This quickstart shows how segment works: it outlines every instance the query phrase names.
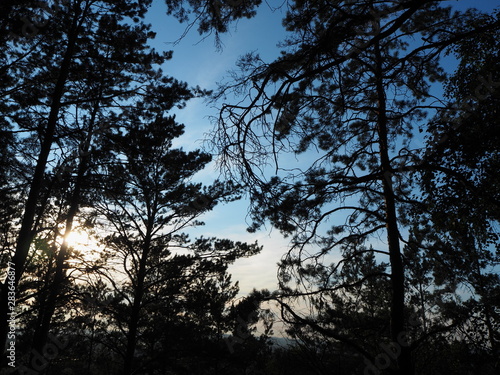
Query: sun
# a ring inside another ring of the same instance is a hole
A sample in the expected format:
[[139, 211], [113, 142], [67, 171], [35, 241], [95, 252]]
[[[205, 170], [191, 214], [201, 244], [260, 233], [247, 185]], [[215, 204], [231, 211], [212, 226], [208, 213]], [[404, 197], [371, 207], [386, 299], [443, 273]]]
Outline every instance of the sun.
[[69, 246], [74, 247], [77, 245], [81, 245], [83, 242], [83, 244], [88, 241], [88, 236], [83, 232], [79, 230], [72, 230], [66, 237], [65, 239]]
[[66, 237], [66, 241], [69, 246], [73, 248], [79, 248], [86, 247], [92, 244], [93, 244], [93, 242], [89, 235], [84, 231], [79, 229], [75, 229], [70, 232], [70, 234]]
[[92, 262], [99, 258], [102, 251], [102, 247], [98, 243], [95, 237], [94, 237], [86, 231], [80, 228], [76, 228], [70, 232], [70, 234], [66, 237], [66, 241], [69, 248], [73, 249], [73, 254], [71, 258], [76, 257], [76, 258], [67, 260], [72, 263], [88, 262]]

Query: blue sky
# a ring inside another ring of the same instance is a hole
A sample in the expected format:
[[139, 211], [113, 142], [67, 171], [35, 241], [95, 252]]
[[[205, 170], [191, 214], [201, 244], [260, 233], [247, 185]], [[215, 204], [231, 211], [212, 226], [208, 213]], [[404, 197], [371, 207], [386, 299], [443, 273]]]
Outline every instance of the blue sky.
[[[203, 40], [194, 28], [181, 40], [177, 44], [173, 43], [183, 34], [186, 26], [165, 15], [163, 0], [155, 0], [147, 18], [157, 35], [154, 46], [157, 50], [174, 50], [173, 59], [164, 66], [164, 72], [193, 86], [197, 85], [206, 89], [216, 89], [216, 83], [223, 80], [229, 70], [233, 69], [239, 56], [251, 51], [257, 51], [265, 61], [272, 61], [279, 53], [278, 42], [282, 41], [286, 35], [280, 23], [286, 9], [273, 11], [266, 2], [258, 9], [257, 16], [249, 20], [241, 20], [232, 26], [229, 33], [222, 36], [223, 47], [221, 51], [215, 48], [213, 35]], [[276, 264], [288, 248], [288, 240], [284, 239], [277, 230], [268, 229], [252, 234], [246, 231], [248, 223], [247, 217], [248, 201], [243, 200], [223, 206], [219, 206], [202, 218], [207, 225], [188, 232], [192, 237], [201, 235], [222, 237], [240, 241], [254, 242], [256, 240], [265, 248], [260, 255], [247, 259], [238, 260], [230, 269], [234, 280], [240, 280], [240, 294], [245, 295], [253, 289], [267, 288], [272, 290], [276, 288]], [[177, 119], [186, 125], [186, 134], [177, 141], [176, 145], [188, 150], [201, 147], [205, 134], [212, 128], [208, 116], [216, 115], [216, 111], [202, 100], [193, 100], [186, 108], [178, 112]], [[453, 0], [446, 2], [459, 8], [477, 7], [482, 10], [489, 11], [500, 5], [499, 0]], [[198, 174], [197, 178], [203, 181], [210, 181], [217, 177], [217, 173], [212, 165]], [[452, 57], [449, 61], [451, 67], [454, 63]], [[273, 2], [277, 6], [280, 2]]]
[[[222, 35], [223, 46], [221, 50], [216, 49], [212, 35], [203, 40], [194, 27], [178, 44], [173, 44], [184, 32], [186, 25], [180, 24], [174, 19], [165, 16], [163, 1], [155, 0], [148, 17], [157, 35], [153, 45], [158, 50], [174, 50], [173, 57], [163, 68], [165, 73], [188, 83], [192, 86], [198, 85], [206, 89], [215, 89], [217, 83], [224, 79], [228, 71], [234, 67], [239, 56], [251, 51], [258, 51], [263, 58], [270, 61], [278, 55], [279, 50], [276, 46], [284, 37], [281, 21], [284, 13], [278, 10], [273, 12], [268, 5], [264, 4], [255, 18], [241, 20], [232, 26], [229, 33]], [[246, 295], [253, 289], [276, 289], [276, 264], [286, 251], [288, 242], [277, 231], [270, 228], [266, 231], [251, 234], [246, 231], [248, 225], [247, 218], [248, 201], [242, 200], [226, 205], [220, 205], [202, 218], [207, 225], [187, 231], [191, 237], [198, 236], [228, 238], [239, 241], [257, 242], [265, 247], [260, 255], [245, 259], [238, 260], [230, 269], [234, 280], [240, 281], [240, 295]], [[201, 147], [205, 135], [212, 127], [209, 117], [218, 113], [203, 100], [193, 100], [183, 109], [177, 112], [177, 119], [186, 125], [186, 133], [174, 145], [189, 150]], [[210, 181], [218, 177], [218, 173], [211, 164], [195, 177], [202, 181]]]

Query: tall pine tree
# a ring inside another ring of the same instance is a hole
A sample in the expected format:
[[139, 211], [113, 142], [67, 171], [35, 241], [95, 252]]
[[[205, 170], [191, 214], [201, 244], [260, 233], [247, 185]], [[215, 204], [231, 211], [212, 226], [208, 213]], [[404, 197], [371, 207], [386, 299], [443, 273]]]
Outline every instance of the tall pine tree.
[[[243, 92], [248, 96], [239, 104], [223, 103], [214, 136], [216, 149], [220, 152], [220, 162], [230, 176], [241, 180], [252, 193], [253, 230], [268, 220], [285, 234], [292, 236], [292, 246], [280, 264], [280, 288], [277, 297], [281, 302], [305, 298], [311, 306], [331, 307], [342, 293], [360, 293], [359, 284], [367, 285], [375, 281], [390, 284], [389, 315], [379, 322], [379, 336], [366, 337], [364, 342], [356, 342], [355, 334], [345, 334], [342, 323], [321, 322], [321, 308], [308, 316], [300, 315], [289, 302], [286, 310], [297, 324], [303, 324], [354, 349], [368, 361], [366, 371], [388, 371], [399, 374], [414, 374], [413, 344], [419, 343], [419, 333], [412, 335], [402, 243], [410, 223], [412, 209], [424, 203], [415, 193], [417, 174], [430, 167], [420, 159], [420, 149], [412, 141], [416, 129], [423, 124], [427, 113], [438, 107], [431, 91], [431, 83], [443, 81], [445, 74], [438, 62], [447, 47], [461, 40], [498, 27], [498, 23], [486, 17], [480, 24], [467, 23], [473, 15], [457, 13], [435, 1], [366, 1], [357, 2], [327, 1], [297, 1], [291, 3], [283, 24], [290, 33], [280, 57], [271, 63], [265, 63], [257, 55], [249, 54], [239, 61], [241, 71], [234, 81], [222, 86], [218, 98]], [[346, 269], [367, 251], [388, 260], [388, 272], [373, 272], [350, 283], [336, 277], [337, 271]], [[392, 343], [393, 351], [388, 354], [380, 353], [379, 344]], [[280, 158], [288, 151], [298, 160], [294, 162]], [[340, 251], [341, 261], [332, 262], [332, 251]], [[351, 333], [362, 327], [350, 327]]]

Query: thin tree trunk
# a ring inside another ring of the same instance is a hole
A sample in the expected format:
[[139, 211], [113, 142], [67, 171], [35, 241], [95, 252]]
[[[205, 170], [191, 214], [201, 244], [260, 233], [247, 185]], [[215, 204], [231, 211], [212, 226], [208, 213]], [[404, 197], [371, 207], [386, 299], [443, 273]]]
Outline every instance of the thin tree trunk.
[[385, 204], [385, 215], [387, 234], [388, 246], [391, 269], [391, 287], [392, 291], [390, 333], [393, 343], [399, 347], [400, 353], [396, 356], [396, 360], [398, 369], [396, 373], [400, 375], [411, 375], [414, 373], [412, 364], [410, 347], [407, 341], [405, 326], [405, 309], [404, 270], [400, 246], [398, 225], [395, 200], [392, 181], [392, 170], [389, 157], [386, 103], [386, 97], [383, 80], [384, 76], [382, 65], [382, 59], [378, 42], [374, 45], [376, 61], [375, 75], [378, 104], [378, 108], [377, 119], [380, 154], [381, 169], [383, 174], [382, 182], [383, 186], [383, 193]]
[[150, 220], [146, 232], [144, 244], [137, 277], [137, 282], [134, 294], [134, 299], [130, 318], [128, 326], [127, 345], [124, 361], [124, 365], [122, 373], [124, 375], [128, 375], [132, 374], [132, 370], [137, 341], [137, 335], [140, 315], [144, 293], [144, 284], [147, 270], [146, 266], [150, 248], [152, 228], [152, 220]]

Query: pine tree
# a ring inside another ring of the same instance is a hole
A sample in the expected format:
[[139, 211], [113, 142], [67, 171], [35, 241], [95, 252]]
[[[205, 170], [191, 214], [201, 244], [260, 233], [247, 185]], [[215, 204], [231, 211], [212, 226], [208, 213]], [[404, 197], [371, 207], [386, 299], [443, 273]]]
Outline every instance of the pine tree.
[[[333, 251], [340, 248], [342, 257], [339, 263], [343, 267], [355, 260], [363, 245], [374, 244], [371, 252], [389, 260], [389, 271], [372, 274], [360, 283], [367, 284], [373, 279], [390, 282], [389, 316], [378, 327], [389, 326], [389, 342], [398, 347], [387, 361], [375, 363], [380, 350], [366, 342], [354, 348], [371, 362], [367, 371], [387, 370], [399, 374], [414, 374], [411, 343], [407, 334], [411, 325], [407, 302], [405, 270], [402, 242], [409, 226], [411, 209], [424, 204], [415, 194], [417, 173], [430, 167], [420, 160], [420, 149], [412, 143], [415, 129], [425, 121], [426, 114], [436, 109], [430, 89], [432, 82], [442, 82], [445, 75], [438, 62], [447, 47], [461, 40], [499, 27], [494, 20], [486, 19], [479, 25], [467, 24], [472, 15], [457, 13], [437, 2], [424, 1], [394, 2], [367, 1], [351, 2], [302, 1], [292, 3], [283, 23], [290, 33], [280, 57], [272, 63], [264, 63], [258, 56], [250, 54], [240, 60], [241, 73], [233, 81], [222, 87], [216, 99], [243, 92], [248, 95], [245, 102], [235, 105], [223, 103], [214, 136], [214, 145], [221, 155], [221, 164], [230, 176], [241, 180], [252, 193], [253, 230], [268, 220], [285, 234], [292, 236], [292, 246], [282, 262], [279, 276], [281, 297], [294, 299], [305, 297], [312, 305], [322, 298], [328, 299], [331, 290], [355, 291], [356, 286], [342, 283], [322, 264], [328, 263]], [[325, 332], [326, 327], [313, 317], [301, 316], [289, 305], [288, 313], [318, 332]], [[279, 157], [287, 151], [298, 160], [294, 164]], [[346, 340], [345, 336], [338, 335], [337, 340]], [[384, 238], [384, 243], [379, 244], [377, 238]], [[324, 273], [316, 271], [322, 267], [326, 269]], [[385, 342], [382, 334], [377, 340]]]
[[[249, 256], [260, 251], [258, 246], [219, 240], [198, 240], [190, 246], [183, 231], [190, 226], [203, 224], [196, 219], [204, 212], [211, 210], [217, 203], [237, 199], [237, 186], [216, 181], [207, 187], [190, 181], [194, 174], [203, 168], [211, 159], [211, 155], [198, 151], [187, 152], [172, 147], [172, 141], [183, 134], [183, 125], [177, 123], [174, 116], [167, 114], [174, 106], [180, 106], [194, 95], [185, 84], [171, 79], [165, 78], [144, 90], [143, 98], [114, 118], [104, 147], [111, 157], [100, 169], [97, 190], [103, 192], [95, 201], [96, 216], [103, 218], [110, 233], [105, 240], [106, 247], [114, 254], [109, 260], [118, 259], [121, 266], [107, 275], [108, 282], [115, 278], [114, 273], [124, 273], [126, 280], [123, 284], [114, 284], [116, 293], [120, 296], [119, 308], [114, 317], [115, 323], [126, 335], [126, 345], [121, 352], [123, 359], [123, 374], [134, 372], [136, 349], [145, 328], [144, 321], [152, 318], [146, 318], [151, 311], [148, 307], [153, 302], [166, 311], [165, 315], [178, 314], [193, 321], [195, 317], [187, 317], [187, 312], [194, 313], [191, 308], [176, 307], [176, 298], [194, 303], [202, 297], [193, 294], [203, 292], [206, 298], [211, 290], [213, 299], [204, 303], [204, 309], [211, 305], [216, 305], [219, 297], [224, 302], [235, 296], [226, 274], [227, 265], [239, 257]], [[176, 249], [192, 248], [193, 255], [176, 255]], [[215, 317], [199, 322], [199, 329], [207, 329]], [[219, 304], [214, 312], [224, 309], [224, 303]], [[201, 319], [203, 315], [200, 310], [196, 319]], [[157, 311], [154, 315], [161, 320]]]

